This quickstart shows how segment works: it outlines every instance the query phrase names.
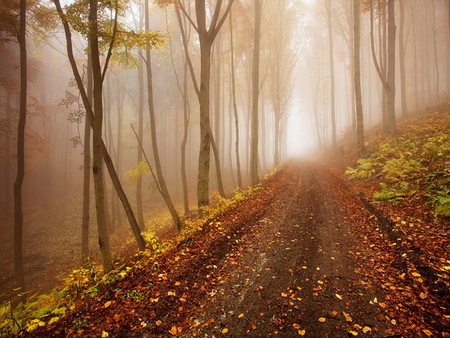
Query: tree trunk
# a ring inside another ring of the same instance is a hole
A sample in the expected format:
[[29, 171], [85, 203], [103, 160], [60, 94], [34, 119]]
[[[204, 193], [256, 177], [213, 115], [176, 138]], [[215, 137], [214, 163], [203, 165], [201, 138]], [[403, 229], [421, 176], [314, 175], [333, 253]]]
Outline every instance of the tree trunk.
[[332, 131], [331, 129], [332, 145], [333, 151], [337, 152], [336, 126], [336, 118], [335, 95], [335, 84], [334, 63], [333, 36], [332, 31], [332, 27], [331, 4], [331, 0], [326, 1], [327, 20], [328, 26], [329, 48], [330, 73], [330, 93], [331, 103], [330, 101], [331, 109], [331, 123]]
[[395, 46], [396, 34], [395, 17], [394, 6], [395, 0], [388, 0], [388, 64], [387, 85], [388, 89], [387, 94], [387, 130], [386, 130], [389, 135], [395, 135], [396, 129], [395, 104]]
[[[85, 117], [84, 139], [83, 168], [84, 168], [83, 175], [83, 192], [82, 227], [82, 264], [84, 265], [88, 263], [89, 257], [89, 233], [90, 211], [90, 178], [91, 170], [90, 172], [91, 162], [91, 124], [88, 119], [88, 115], [86, 112]], [[87, 82], [87, 92], [92, 105], [92, 89], [93, 85], [92, 80], [92, 63], [91, 54], [88, 53]]]
[[262, 0], [255, 0], [255, 21], [254, 40], [253, 55], [252, 78], [252, 100], [251, 123], [251, 138], [250, 161], [250, 176], [251, 184], [255, 185], [259, 182], [258, 165], [258, 160], [259, 126], [258, 111], [260, 84], [260, 52], [261, 34]]
[[[139, 91], [138, 104], [138, 136], [142, 143], [144, 134], [143, 132], [144, 102], [144, 82], [143, 71], [144, 65], [143, 61], [141, 57], [139, 57], [138, 80]], [[136, 193], [137, 217], [138, 223], [141, 229], [144, 229], [144, 224], [142, 196], [142, 175], [140, 175], [137, 182]], [[137, 154], [137, 163], [142, 162], [143, 158], [142, 151], [141, 147], [138, 147]]]
[[200, 41], [200, 49], [201, 67], [199, 100], [200, 108], [200, 147], [198, 165], [198, 174], [197, 195], [199, 211], [203, 207], [209, 205], [209, 180], [210, 158], [210, 148], [211, 142], [210, 129], [210, 66], [211, 44], [205, 36]]
[[233, 33], [232, 12], [230, 12], [230, 44], [231, 52], [230, 50], [231, 66], [231, 81], [232, 101], [234, 118], [235, 126], [235, 148], [236, 162], [236, 166], [238, 185], [239, 189], [243, 188], [241, 172], [240, 156], [239, 151], [239, 120], [237, 107], [236, 96], [236, 80], [235, 67], [234, 50]]
[[406, 82], [405, 59], [405, 54], [404, 31], [404, 14], [405, 0], [399, 0], [400, 21], [399, 24], [400, 25], [399, 30], [399, 56], [400, 78], [400, 83], [401, 99], [402, 114], [405, 118], [408, 114], [407, 110], [406, 91]]
[[20, 53], [20, 104], [17, 141], [17, 172], [14, 184], [14, 254], [15, 278], [17, 287], [22, 289], [23, 293], [25, 285], [23, 262], [23, 220], [22, 189], [25, 171], [25, 131], [27, 112], [27, 60], [26, 37], [26, 0], [20, 0], [20, 24], [18, 38]]
[[361, 76], [360, 72], [361, 68], [360, 57], [360, 0], [353, 0], [354, 6], [353, 12], [354, 14], [354, 44], [353, 42], [354, 48], [354, 67], [353, 67], [355, 71], [354, 76], [354, 82], [356, 105], [357, 136], [358, 156], [361, 157], [365, 156], [364, 133], [363, 109], [362, 105], [361, 82]]
[[102, 256], [103, 269], [105, 273], [110, 272], [113, 267], [106, 221], [104, 184], [103, 175], [102, 143], [103, 107], [102, 96], [103, 92], [102, 75], [100, 61], [98, 38], [97, 6], [98, 6], [97, 0], [90, 0], [89, 22], [91, 27], [90, 34], [90, 50], [92, 58], [93, 80], [94, 84], [93, 97], [94, 104], [93, 135], [93, 170], [95, 197], [96, 212], [97, 216], [98, 236], [99, 245]]

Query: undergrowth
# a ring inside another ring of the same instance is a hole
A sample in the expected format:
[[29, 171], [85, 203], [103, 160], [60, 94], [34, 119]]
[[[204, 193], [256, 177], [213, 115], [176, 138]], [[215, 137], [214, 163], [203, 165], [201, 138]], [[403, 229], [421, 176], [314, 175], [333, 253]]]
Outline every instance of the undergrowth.
[[[426, 202], [432, 206], [436, 216], [450, 217], [450, 145], [449, 124], [445, 119], [440, 123], [419, 123], [409, 126], [403, 135], [395, 138], [389, 138], [379, 145], [368, 157], [359, 159], [356, 166], [347, 168], [346, 173], [350, 178], [369, 181], [377, 179], [381, 181], [379, 190], [373, 194], [374, 202], [392, 202], [397, 203], [407, 198], [424, 198]], [[439, 122], [438, 112], [432, 117]]]

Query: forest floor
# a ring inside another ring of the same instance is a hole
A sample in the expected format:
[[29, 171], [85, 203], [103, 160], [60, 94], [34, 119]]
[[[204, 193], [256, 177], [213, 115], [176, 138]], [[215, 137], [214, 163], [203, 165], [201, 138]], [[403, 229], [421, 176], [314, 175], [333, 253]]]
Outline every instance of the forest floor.
[[[450, 269], [448, 219], [439, 221], [433, 218], [431, 208], [418, 199], [397, 204], [373, 204], [369, 202], [378, 179], [361, 182], [350, 181], [344, 176], [345, 167], [355, 164], [354, 150], [345, 147], [343, 154], [315, 160], [292, 160], [279, 167], [258, 186], [215, 217], [210, 219], [199, 229], [153, 260], [133, 263], [122, 277], [99, 287], [95, 295], [81, 294], [59, 320], [22, 335], [36, 337], [347, 337], [357, 336], [378, 337], [450, 337]], [[450, 122], [450, 110], [447, 106], [447, 117]]]

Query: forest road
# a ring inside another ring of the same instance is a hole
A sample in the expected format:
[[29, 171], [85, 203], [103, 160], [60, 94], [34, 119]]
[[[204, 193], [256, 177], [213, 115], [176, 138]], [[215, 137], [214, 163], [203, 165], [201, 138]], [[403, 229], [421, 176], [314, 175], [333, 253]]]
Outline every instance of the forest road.
[[386, 319], [382, 314], [379, 306], [369, 300], [382, 299], [381, 291], [367, 286], [362, 281], [357, 268], [358, 256], [352, 251], [357, 238], [352, 228], [352, 223], [344, 206], [350, 194], [341, 181], [325, 168], [313, 163], [292, 161], [286, 164], [268, 180], [268, 184], [256, 195], [252, 205], [247, 207], [245, 221], [236, 216], [235, 227], [245, 233], [235, 242], [239, 243], [209, 267], [217, 280], [216, 286], [203, 299], [189, 331], [183, 331], [183, 337], [216, 337], [220, 336], [237, 337], [350, 337], [354, 335], [376, 337], [384, 337]]

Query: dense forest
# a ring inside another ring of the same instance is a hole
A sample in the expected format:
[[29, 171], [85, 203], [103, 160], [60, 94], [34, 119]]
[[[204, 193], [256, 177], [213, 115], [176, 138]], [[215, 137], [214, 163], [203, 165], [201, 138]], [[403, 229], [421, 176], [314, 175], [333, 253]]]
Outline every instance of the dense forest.
[[112, 271], [124, 257], [149, 248], [157, 236], [179, 233], [197, 217], [208, 217], [217, 202], [258, 184], [264, 176], [292, 157], [306, 157], [325, 153], [332, 157], [345, 157], [344, 139], [354, 145], [359, 158], [369, 157], [365, 133], [376, 126], [388, 140], [398, 134], [398, 120], [440, 102], [449, 100], [450, 78], [450, 2], [445, 0], [234, 0], [80, 1], [0, 0], [0, 223], [3, 271], [0, 275], [0, 294], [9, 295], [19, 290], [44, 291], [35, 279], [51, 279], [72, 269], [100, 264], [104, 273]]

